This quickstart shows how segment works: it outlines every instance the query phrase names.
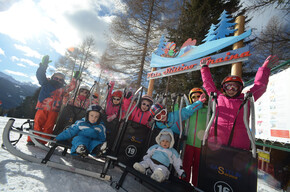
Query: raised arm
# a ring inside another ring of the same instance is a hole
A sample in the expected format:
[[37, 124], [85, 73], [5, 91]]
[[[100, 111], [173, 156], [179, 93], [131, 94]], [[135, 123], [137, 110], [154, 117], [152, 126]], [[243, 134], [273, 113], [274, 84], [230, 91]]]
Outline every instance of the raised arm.
[[200, 65], [201, 67], [200, 72], [201, 70], [201, 75], [203, 83], [203, 87], [204, 87], [207, 93], [215, 92], [219, 92], [218, 91], [214, 83], [210, 70], [208, 66], [209, 65], [209, 61], [207, 61], [204, 59], [200, 61]]
[[272, 65], [274, 65], [278, 63], [279, 59], [277, 56], [273, 56], [271, 55], [267, 57], [267, 58], [264, 62], [262, 66], [262, 67], [259, 68], [256, 74], [254, 82], [254, 85], [250, 90], [253, 94], [255, 101], [259, 99], [264, 93], [266, 91], [270, 74], [270, 68], [267, 66]]

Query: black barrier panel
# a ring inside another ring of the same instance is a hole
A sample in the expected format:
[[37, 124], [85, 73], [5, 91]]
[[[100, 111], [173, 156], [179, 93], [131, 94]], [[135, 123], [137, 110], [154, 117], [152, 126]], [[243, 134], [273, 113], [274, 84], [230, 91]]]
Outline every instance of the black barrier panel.
[[63, 131], [64, 129], [65, 128], [73, 124], [78, 120], [83, 119], [81, 118], [85, 117], [86, 111], [85, 109], [77, 107], [70, 105], [66, 105], [68, 106], [65, 106], [61, 112], [61, 113], [58, 119], [55, 127], [53, 133], [55, 135], [57, 135]]
[[120, 145], [119, 151], [117, 156], [119, 161], [125, 164], [126, 165], [130, 166], [137, 162], [141, 161], [146, 152], [147, 148], [147, 142], [149, 135], [150, 130], [151, 129], [146, 126], [132, 121], [128, 121], [127, 127]]
[[117, 137], [119, 129], [119, 122], [117, 118], [112, 121], [110, 122], [105, 122], [106, 130], [106, 137], [107, 145], [110, 151], [111, 149], [112, 151], [115, 142], [117, 139]]
[[209, 143], [203, 146], [201, 152], [199, 173], [198, 184], [198, 188], [204, 191], [209, 192], [257, 192], [257, 159], [252, 157], [252, 153], [249, 151], [230, 147], [226, 146], [218, 146], [218, 145]]

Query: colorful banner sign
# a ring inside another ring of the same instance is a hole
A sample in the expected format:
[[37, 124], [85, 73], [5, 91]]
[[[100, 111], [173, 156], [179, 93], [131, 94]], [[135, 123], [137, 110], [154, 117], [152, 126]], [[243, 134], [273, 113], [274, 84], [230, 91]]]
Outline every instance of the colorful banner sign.
[[174, 75], [191, 72], [192, 71], [200, 70], [200, 65], [199, 67], [200, 60], [205, 59], [210, 60], [210, 64], [209, 67], [216, 67], [220, 66], [248, 60], [248, 57], [251, 56], [248, 46], [242, 48], [225, 52], [218, 54], [191, 61], [177, 65], [161, 69], [147, 74], [147, 80], [161, 78]]
[[[290, 86], [286, 83], [290, 81], [290, 68], [271, 76], [268, 85], [267, 90], [255, 103], [255, 110], [256, 132], [256, 138], [260, 139], [289, 144], [290, 142], [290, 123], [289, 119], [290, 115], [290, 101], [289, 97], [290, 93]], [[250, 89], [248, 87], [244, 89]]]

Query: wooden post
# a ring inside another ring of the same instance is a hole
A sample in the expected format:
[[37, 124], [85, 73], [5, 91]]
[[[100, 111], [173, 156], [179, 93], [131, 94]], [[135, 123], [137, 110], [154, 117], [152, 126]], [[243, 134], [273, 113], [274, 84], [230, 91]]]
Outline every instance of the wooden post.
[[[245, 25], [245, 17], [243, 16], [238, 16], [235, 21], [236, 24], [235, 29], [237, 29], [234, 34], [234, 36], [237, 36], [243, 33], [245, 28], [244, 23]], [[236, 75], [240, 77], [242, 77], [242, 62], [237, 62], [239, 63], [233, 63], [232, 66], [231, 71], [231, 75]], [[243, 47], [243, 41], [241, 40], [233, 45], [233, 50]]]
[[[154, 83], [155, 79], [150, 79], [149, 82], [147, 95], [152, 96], [154, 88]], [[157, 71], [156, 70], [157, 68], [152, 68], [151, 72]]]

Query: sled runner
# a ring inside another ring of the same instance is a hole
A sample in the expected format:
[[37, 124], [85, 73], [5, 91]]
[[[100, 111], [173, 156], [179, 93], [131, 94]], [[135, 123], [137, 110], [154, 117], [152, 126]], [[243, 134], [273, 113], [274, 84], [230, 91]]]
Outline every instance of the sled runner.
[[[32, 133], [40, 133], [40, 134], [49, 136], [53, 138], [57, 136], [56, 135], [48, 134], [32, 130], [34, 124], [30, 121], [27, 122], [28, 127], [23, 126], [19, 127], [14, 127], [13, 125], [15, 121], [15, 119], [9, 119], [3, 131], [2, 137], [4, 148], [6, 149], [12, 154], [25, 160], [43, 165], [76, 173], [96, 178], [103, 180], [107, 180], [107, 181], [111, 180], [111, 176], [107, 175], [103, 172], [99, 173], [98, 171], [91, 171], [79, 168], [65, 164], [58, 163], [53, 161], [48, 158], [39, 158], [33, 155], [27, 154], [21, 151], [17, 148], [17, 144], [19, 140], [24, 135], [29, 136], [32, 138], [46, 141], [52, 143], [56, 143], [56, 141], [44, 138], [34, 134]], [[69, 147], [68, 145], [62, 144], [62, 147]]]
[[[255, 130], [254, 123], [254, 101], [251, 94], [246, 96], [244, 101], [240, 108], [244, 106], [244, 111], [243, 118], [251, 144], [252, 151], [245, 150], [231, 147], [230, 146], [231, 141], [234, 130], [234, 126], [233, 125], [232, 133], [229, 140], [228, 145], [223, 145], [218, 149], [211, 148], [216, 144], [207, 142], [209, 130], [214, 120], [215, 115], [212, 115], [208, 123], [203, 140], [201, 152], [198, 185], [199, 188], [205, 191], [215, 191], [242, 192], [246, 191], [249, 192], [253, 192], [257, 191], [257, 166], [256, 147], [254, 141]], [[216, 107], [217, 103], [216, 98], [216, 94], [212, 93], [209, 101], [208, 114], [216, 114]], [[250, 131], [248, 119], [248, 106], [250, 106], [251, 117], [252, 126]], [[216, 125], [214, 129], [218, 129]]]

